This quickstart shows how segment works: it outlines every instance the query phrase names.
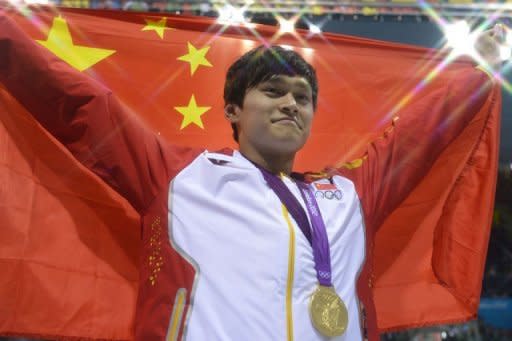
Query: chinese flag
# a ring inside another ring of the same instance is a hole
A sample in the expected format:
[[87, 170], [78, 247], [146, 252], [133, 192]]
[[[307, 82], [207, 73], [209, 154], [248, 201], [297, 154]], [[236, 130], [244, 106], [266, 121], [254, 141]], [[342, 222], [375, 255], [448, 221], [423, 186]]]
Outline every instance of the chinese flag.
[[[319, 103], [311, 139], [297, 159], [296, 171], [319, 170], [328, 165], [339, 166], [351, 160], [350, 167], [357, 167], [367, 144], [384, 133], [393, 115], [405, 112], [416, 99], [434, 90], [438, 84], [449, 81], [452, 72], [475, 72], [469, 60], [458, 60], [442, 68], [445, 56], [433, 50], [352, 37], [326, 34], [310, 37], [306, 32], [281, 35], [272, 27], [229, 27], [205, 18], [137, 13], [40, 8], [22, 13], [12, 11], [7, 13], [43, 49], [48, 49], [76, 69], [96, 79], [114, 92], [126, 109], [138, 115], [154, 132], [177, 144], [205, 147], [211, 150], [236, 146], [232, 140], [230, 126], [223, 118], [223, 81], [228, 65], [244, 52], [265, 42], [286, 45], [298, 52], [316, 67], [320, 84]], [[139, 217], [126, 201], [81, 165], [34, 121], [28, 112], [4, 88], [0, 87], [0, 320], [0, 334], [60, 338], [126, 340], [132, 339], [138, 275]], [[373, 288], [379, 331], [462, 321], [476, 317], [494, 196], [500, 105], [494, 105], [490, 115], [478, 115], [442, 153], [425, 177], [378, 230], [373, 251]]]

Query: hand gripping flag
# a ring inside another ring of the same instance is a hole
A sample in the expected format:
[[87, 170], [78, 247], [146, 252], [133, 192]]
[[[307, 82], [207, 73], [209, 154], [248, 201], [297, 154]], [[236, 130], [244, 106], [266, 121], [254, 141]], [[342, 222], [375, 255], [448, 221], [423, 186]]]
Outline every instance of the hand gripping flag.
[[[433, 93], [457, 75], [478, 72], [469, 60], [446, 61], [446, 56], [434, 50], [338, 35], [310, 36], [304, 32], [282, 35], [269, 26], [235, 27], [216, 24], [212, 19], [139, 13], [39, 8], [23, 15], [14, 11], [3, 14], [16, 22], [39, 47], [25, 52], [37, 54], [46, 49], [74, 68], [96, 79], [114, 92], [126, 110], [135, 114], [157, 134], [179, 145], [203, 147], [213, 150], [228, 146], [235, 147], [229, 125], [223, 118], [223, 78], [230, 63], [246, 51], [263, 43], [281, 44], [298, 52], [316, 67], [320, 84], [319, 104], [310, 140], [297, 159], [296, 170], [319, 170], [328, 165], [356, 170], [365, 163], [365, 146], [389, 133], [393, 117], [418, 114], [417, 101]], [[127, 202], [77, 161], [34, 120], [25, 108], [27, 103], [18, 102], [0, 82], [0, 269], [0, 334], [36, 336], [46, 338], [129, 340], [133, 338], [133, 323], [138, 283], [139, 230], [138, 215]], [[375, 235], [369, 254], [373, 265], [368, 286], [373, 293], [379, 331], [463, 321], [476, 317], [494, 196], [500, 104], [498, 85], [493, 87], [483, 107], [474, 108], [475, 116], [433, 162], [433, 166], [395, 210], [388, 212]], [[0, 71], [7, 66], [1, 54], [14, 39], [4, 27], [6, 18], [0, 18]], [[435, 103], [421, 103], [437, 111]], [[418, 151], [411, 145], [410, 156]]]

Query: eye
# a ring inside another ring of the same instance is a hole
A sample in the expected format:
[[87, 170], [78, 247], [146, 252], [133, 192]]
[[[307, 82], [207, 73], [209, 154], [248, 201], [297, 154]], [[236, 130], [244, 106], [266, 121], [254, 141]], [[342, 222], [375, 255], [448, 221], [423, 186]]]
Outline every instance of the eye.
[[263, 89], [264, 92], [272, 96], [277, 96], [281, 93], [280, 89], [277, 88], [272, 86], [268, 86]]
[[300, 93], [298, 94], [296, 94], [295, 97], [296, 101], [302, 104], [308, 104], [311, 100], [309, 95]]

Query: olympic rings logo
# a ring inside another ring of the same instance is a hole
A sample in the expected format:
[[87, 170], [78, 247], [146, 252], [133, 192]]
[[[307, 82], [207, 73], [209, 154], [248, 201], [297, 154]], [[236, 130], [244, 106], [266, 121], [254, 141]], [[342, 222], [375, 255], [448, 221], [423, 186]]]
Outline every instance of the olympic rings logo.
[[337, 189], [338, 190], [330, 190], [320, 191], [320, 190], [315, 192], [315, 197], [318, 199], [339, 200], [338, 201], [342, 199], [343, 196], [342, 191]]

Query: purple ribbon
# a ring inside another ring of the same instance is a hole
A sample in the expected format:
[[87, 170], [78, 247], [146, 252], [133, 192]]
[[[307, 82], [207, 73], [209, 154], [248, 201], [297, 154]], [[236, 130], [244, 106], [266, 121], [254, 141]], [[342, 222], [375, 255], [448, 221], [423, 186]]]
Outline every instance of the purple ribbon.
[[255, 165], [261, 172], [264, 178], [269, 186], [279, 198], [281, 202], [285, 205], [292, 216], [312, 247], [316, 273], [319, 284], [328, 287], [332, 286], [330, 252], [326, 228], [313, 192], [310, 185], [294, 179], [306, 204], [306, 206], [311, 222], [311, 226], [308, 220], [306, 213], [297, 199], [279, 177], [275, 175], [255, 164]]
[[315, 268], [317, 273], [317, 277], [321, 285], [330, 287], [332, 286], [331, 273], [331, 266], [330, 251], [327, 233], [324, 221], [321, 215], [319, 207], [314, 195], [311, 185], [299, 181], [295, 181], [300, 190], [308, 211], [311, 222], [313, 254], [315, 263]]

